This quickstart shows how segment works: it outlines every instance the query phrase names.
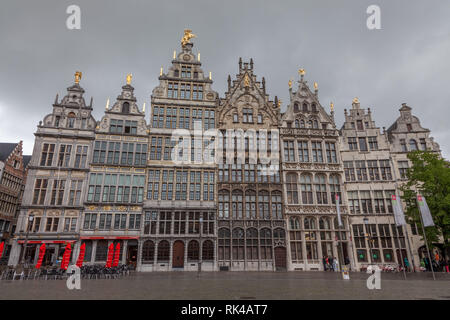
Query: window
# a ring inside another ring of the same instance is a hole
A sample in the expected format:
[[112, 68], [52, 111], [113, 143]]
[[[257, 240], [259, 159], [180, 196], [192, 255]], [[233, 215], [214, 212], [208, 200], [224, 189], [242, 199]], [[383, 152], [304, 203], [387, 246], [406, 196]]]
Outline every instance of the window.
[[163, 142], [162, 137], [158, 137], [152, 136], [151, 139], [150, 156], [150, 160], [161, 160], [162, 142]]
[[393, 208], [392, 203], [391, 196], [395, 194], [395, 191], [393, 190], [386, 190], [384, 191], [385, 195], [385, 200], [387, 207], [387, 212], [389, 213], [393, 213]]
[[412, 139], [410, 139], [409, 143], [410, 145], [410, 149], [411, 151], [415, 151], [418, 150], [417, 144], [416, 140]]
[[361, 137], [359, 138], [358, 139], [359, 143], [360, 151], [365, 151], [369, 150], [367, 148], [366, 138], [365, 137]]
[[257, 122], [258, 124], [262, 124], [263, 122], [263, 117], [261, 113], [260, 112], [257, 116]]
[[358, 148], [357, 149], [357, 144], [356, 137], [348, 137], [348, 140], [349, 150], [357, 150]]
[[87, 156], [88, 146], [77, 146], [76, 153], [76, 155], [74, 167], [77, 168], [85, 168], [86, 166], [86, 162]]
[[317, 142], [311, 142], [312, 148], [312, 156], [313, 162], [323, 162], [322, 146], [320, 141], [315, 141]]
[[340, 187], [340, 181], [339, 176], [335, 175], [331, 175], [329, 179], [330, 186], [331, 200], [331, 201], [334, 205], [336, 202], [336, 194], [339, 198], [339, 203], [342, 204], [342, 199]]
[[47, 219], [46, 227], [45, 231], [48, 232], [57, 232], [58, 230], [59, 218], [55, 217], [50, 217], [48, 218]]
[[405, 139], [400, 139], [400, 144], [402, 152], [407, 152], [407, 149]]
[[246, 217], [247, 219], [252, 218], [252, 219], [256, 219], [256, 195], [255, 191], [251, 190], [247, 190], [245, 194], [245, 201]]
[[130, 112], [130, 104], [128, 102], [124, 102], [122, 105], [122, 113], [127, 114]]
[[273, 218], [282, 219], [282, 207], [281, 203], [282, 201], [282, 197], [281, 192], [277, 191], [273, 191], [271, 196], [272, 212], [272, 216]]
[[355, 175], [355, 171], [353, 161], [344, 161], [344, 167], [345, 177], [346, 181], [354, 181], [356, 180]]
[[398, 166], [401, 180], [402, 179], [407, 179], [407, 174], [409, 166], [408, 161], [398, 161]]
[[295, 161], [294, 148], [294, 142], [292, 141], [284, 141], [284, 160], [287, 162], [293, 162]]
[[157, 200], [158, 198], [159, 189], [160, 171], [158, 170], [149, 170], [148, 173], [147, 197], [147, 199], [152, 200]]
[[[351, 227], [353, 227], [353, 236], [356, 249], [357, 248], [366, 248], [365, 235], [364, 229], [362, 224], [355, 224]], [[358, 253], [358, 261], [361, 261], [359, 255]], [[364, 252], [364, 256], [366, 256], [366, 252], [365, 254]], [[363, 251], [365, 252], [365, 250], [361, 250]]]
[[243, 123], [253, 123], [253, 110], [248, 108], [243, 108]]
[[33, 198], [33, 204], [37, 204], [40, 205], [44, 204], [46, 192], [47, 191], [48, 179], [36, 179], [35, 184]]
[[371, 198], [370, 191], [360, 191], [362, 213], [373, 213], [372, 202]]
[[65, 218], [64, 225], [64, 232], [74, 232], [76, 230], [77, 218], [73, 217], [75, 218]]
[[242, 191], [238, 190], [234, 190], [232, 194], [232, 208], [233, 218], [237, 219], [237, 218], [241, 219], [243, 218], [242, 214], [243, 206]]
[[291, 254], [291, 258], [292, 262], [296, 263], [300, 263], [301, 261], [303, 256], [302, 252], [301, 231], [289, 231], [290, 239]]
[[74, 113], [72, 112], [68, 114], [68, 123], [67, 121], [68, 128], [74, 128], [75, 120], [76, 117]]
[[287, 196], [287, 200], [289, 204], [297, 204], [298, 202], [297, 180], [297, 174], [295, 173], [288, 173], [286, 176], [286, 184]]
[[90, 175], [88, 193], [87, 201], [90, 202], [94, 201], [95, 202], [99, 202], [100, 200], [101, 191], [101, 187], [103, 179], [103, 174], [99, 173], [100, 174], [92, 173]]
[[354, 214], [358, 214], [360, 213], [360, 209], [358, 195], [358, 191], [350, 191], [346, 194], [348, 195], [349, 206], [350, 212]]
[[191, 85], [188, 83], [181, 83], [180, 86], [180, 99], [190, 99], [191, 97]]
[[357, 160], [359, 161], [355, 161], [356, 170], [358, 179], [358, 181], [367, 181], [368, 179], [366, 167], [366, 164], [364, 160]]
[[123, 143], [122, 147], [121, 158], [121, 164], [124, 165], [132, 165], [133, 163], [133, 155], [135, 144], [133, 143]]
[[233, 116], [233, 121], [234, 123], [238, 123], [239, 122], [238, 117], [238, 113], [234, 113]]
[[60, 121], [61, 117], [59, 116], [55, 116], [55, 127], [59, 127], [60, 123]]
[[168, 85], [168, 95], [167, 93], [168, 98], [175, 98], [175, 100], [178, 96], [178, 83], [173, 82], [169, 82]]
[[184, 78], [191, 78], [191, 66], [187, 66], [183, 65], [181, 67], [181, 77]]
[[425, 138], [420, 138], [420, 140], [421, 150], [425, 150], [423, 151], [427, 150], [427, 147]]
[[317, 203], [320, 204], [326, 204], [328, 203], [328, 199], [326, 189], [326, 180], [325, 175], [319, 174], [318, 173], [315, 177], [315, 183], [316, 195]]
[[64, 145], [60, 145], [59, 149], [58, 166], [59, 167], [68, 167], [69, 165], [72, 145], [66, 145], [62, 144]]
[[374, 203], [375, 213], [385, 213], [385, 207], [384, 200], [383, 191], [377, 190], [379, 191], [374, 191]]
[[381, 160], [379, 161], [380, 165], [381, 176], [382, 180], [392, 180], [392, 176], [391, 171], [389, 160]]
[[55, 144], [52, 144], [44, 143], [43, 146], [41, 157], [40, 165], [43, 166], [51, 166], [52, 164], [53, 156], [54, 154]]
[[154, 242], [150, 240], [146, 240], [143, 244], [142, 251], [142, 263], [145, 264], [154, 264], [155, 246]]
[[357, 120], [357, 130], [364, 130], [362, 120]]
[[244, 230], [241, 228], [234, 228], [232, 232], [232, 256], [233, 260], [244, 260]]
[[84, 223], [83, 228], [85, 230], [93, 230], [96, 228], [97, 214], [89, 213], [85, 213]]
[[218, 210], [219, 218], [228, 218], [229, 216], [229, 192], [226, 190], [220, 190], [219, 193], [218, 197], [219, 201], [218, 206]]
[[62, 205], [65, 187], [65, 184], [66, 180], [54, 180], [53, 183], [52, 193], [51, 198], [50, 205]]
[[378, 148], [377, 137], [375, 136], [371, 137], [368, 137], [368, 141], [370, 150], [378, 150]]
[[192, 99], [195, 100], [202, 100], [203, 98], [203, 86], [198, 84], [194, 84], [193, 86]]
[[267, 228], [264, 228], [260, 230], [260, 256], [261, 260], [265, 260], [272, 259], [272, 237], [271, 230]]
[[412, 126], [409, 122], [408, 124], [405, 125], [407, 125], [407, 129], [408, 131], [412, 131]]
[[380, 179], [380, 177], [378, 165], [378, 161], [376, 160], [368, 160], [367, 163], [368, 167], [369, 175], [371, 181], [379, 181]]
[[246, 259], [249, 260], [258, 260], [258, 233], [257, 229], [253, 228], [248, 228], [246, 231]]
[[330, 142], [326, 142], [325, 144], [326, 150], [327, 162], [330, 163], [337, 163], [336, 148], [335, 143]]
[[308, 142], [306, 141], [298, 141], [298, 150], [299, 162], [309, 162], [309, 157]]
[[110, 133], [122, 133], [123, 131], [123, 120], [111, 119], [110, 122]]
[[189, 196], [189, 200], [200, 200], [201, 177], [201, 171], [190, 171], [190, 179]]
[[259, 218], [262, 219], [270, 219], [269, 194], [269, 192], [268, 192], [264, 190], [258, 192], [258, 204]]
[[133, 121], [127, 120], [125, 121], [124, 132], [122, 133], [127, 134], [137, 134], [137, 121]]
[[313, 202], [312, 188], [311, 181], [311, 176], [306, 174], [302, 174], [300, 179], [302, 198], [302, 203], [305, 204], [312, 204]]
[[121, 144], [118, 142], [109, 142], [108, 144], [107, 163], [108, 164], [119, 164], [120, 152], [120, 148]]
[[170, 212], [160, 212], [159, 215], [159, 234], [170, 234], [171, 232], [171, 219], [172, 213]]
[[133, 230], [138, 230], [140, 229], [141, 215], [142, 214], [130, 214], [129, 217], [129, 222], [128, 229]]
[[95, 260], [96, 262], [101, 261], [105, 261], [107, 260], [108, 246], [108, 241], [106, 240], [99, 240], [97, 243], [96, 253], [95, 256]]
[[157, 220], [158, 216], [158, 212], [156, 211], [149, 212], [147, 211], [146, 210], [145, 215], [144, 234], [156, 234]]
[[111, 230], [112, 220], [112, 214], [100, 214], [99, 226], [99, 230]]
[[107, 142], [105, 141], [96, 141], [94, 145], [93, 163], [105, 163], [106, 156]]
[[218, 260], [229, 260], [231, 255], [230, 254], [231, 249], [230, 246], [231, 245], [230, 240], [231, 237], [230, 230], [226, 228], [220, 228], [218, 231]]
[[198, 261], [199, 259], [199, 245], [198, 241], [192, 240], [190, 242], [189, 240], [188, 247], [187, 260], [190, 261]]

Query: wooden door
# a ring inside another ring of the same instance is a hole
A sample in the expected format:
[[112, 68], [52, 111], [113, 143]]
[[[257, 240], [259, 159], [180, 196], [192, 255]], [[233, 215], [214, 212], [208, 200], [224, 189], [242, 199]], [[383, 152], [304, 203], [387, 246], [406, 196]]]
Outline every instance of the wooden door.
[[174, 268], [180, 268], [184, 267], [184, 243], [181, 241], [176, 241], [173, 246], [173, 250], [172, 265]]
[[275, 266], [277, 270], [280, 269], [286, 269], [286, 248], [282, 247], [276, 247], [274, 251], [275, 251]]

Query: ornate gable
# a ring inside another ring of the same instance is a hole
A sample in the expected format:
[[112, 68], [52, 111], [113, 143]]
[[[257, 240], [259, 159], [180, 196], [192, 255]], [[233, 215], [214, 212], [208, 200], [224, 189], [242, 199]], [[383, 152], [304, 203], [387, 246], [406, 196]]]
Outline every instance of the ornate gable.
[[[228, 90], [225, 94], [225, 98], [221, 99], [218, 111], [218, 124], [220, 128], [226, 126], [230, 128], [237, 127], [241, 128], [244, 123], [247, 126], [256, 125], [260, 127], [268, 127], [278, 126], [280, 117], [278, 100], [275, 97], [275, 102], [269, 100], [269, 96], [265, 90], [265, 79], [263, 77], [261, 82], [257, 81], [256, 75], [253, 74], [253, 61], [251, 58], [250, 63], [242, 63], [242, 59], [239, 59], [239, 72], [236, 76], [236, 79], [232, 81], [230, 76], [228, 76]], [[251, 114], [251, 121], [249, 121], [249, 114]]]

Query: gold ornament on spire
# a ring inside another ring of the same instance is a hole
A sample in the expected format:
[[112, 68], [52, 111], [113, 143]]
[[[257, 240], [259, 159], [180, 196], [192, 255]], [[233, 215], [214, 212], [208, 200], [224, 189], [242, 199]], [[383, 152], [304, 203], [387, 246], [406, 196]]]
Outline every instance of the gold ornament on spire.
[[334, 112], [334, 103], [332, 102], [330, 102], [330, 108], [331, 112]]
[[282, 101], [282, 99], [279, 99], [278, 101], [278, 105], [276, 106], [281, 107]]
[[250, 85], [250, 80], [247, 73], [246, 72], [244, 79], [244, 85], [245, 87], [249, 87]]
[[359, 103], [359, 99], [356, 97], [351, 101], [354, 103]]
[[108, 110], [109, 109], [109, 105], [110, 101], [108, 97], [105, 107], [105, 110]]
[[212, 80], [212, 74], [210, 70], [209, 75], [209, 80]]
[[318, 83], [316, 82], [314, 82], [314, 89], [317, 90], [318, 88]]
[[163, 67], [161, 67], [160, 70], [160, 76], [164, 75], [163, 74]]
[[76, 71], [75, 74], [75, 82], [77, 85], [80, 81], [82, 77], [82, 72], [78, 71]]
[[142, 112], [145, 113], [145, 108], [146, 104], [144, 101], [143, 106]]
[[127, 85], [130, 85], [132, 80], [132, 74], [127, 74], [126, 79]]
[[197, 60], [200, 61], [200, 51], [197, 55]]
[[288, 83], [289, 88], [292, 88], [292, 79], [290, 79]]
[[176, 50], [174, 50], [173, 55], [173, 59], [176, 59]]
[[304, 76], [306, 72], [305, 69], [299, 69], [298, 72], [301, 76]]
[[184, 29], [184, 35], [181, 40], [182, 47], [185, 47], [186, 44], [190, 43], [190, 39], [196, 37], [196, 35], [192, 33], [192, 30], [188, 29]]

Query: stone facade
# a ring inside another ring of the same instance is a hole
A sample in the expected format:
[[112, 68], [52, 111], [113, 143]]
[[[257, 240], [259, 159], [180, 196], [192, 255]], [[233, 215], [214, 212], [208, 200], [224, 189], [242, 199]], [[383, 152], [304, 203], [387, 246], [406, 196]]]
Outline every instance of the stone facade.
[[[264, 77], [259, 81], [254, 72], [253, 60], [244, 63], [239, 59], [239, 71], [233, 80], [228, 75], [228, 87], [222, 99], [212, 88], [212, 79], [203, 72], [200, 57], [193, 52], [192, 35], [185, 33], [180, 52], [176, 53], [166, 74], [161, 68], [158, 86], [152, 90], [150, 118], [145, 120], [145, 105], [140, 109], [135, 98], [130, 76], [110, 109], [108, 103], [104, 115], [98, 123], [91, 115], [93, 102], [86, 106], [78, 75], [61, 102], [57, 96], [51, 113], [39, 123], [9, 263], [13, 265], [20, 263], [22, 253], [26, 261], [36, 263], [40, 243], [47, 243], [43, 265], [54, 264], [62, 256], [66, 242], [73, 244], [72, 262], [76, 261], [81, 243], [86, 243], [85, 264], [104, 264], [110, 243], [120, 244], [120, 263], [134, 265], [138, 271], [219, 271], [324, 270], [323, 257], [336, 257], [340, 265], [346, 264], [358, 271], [369, 263], [386, 264], [402, 263], [405, 258], [418, 267], [422, 243], [415, 227], [396, 228], [392, 212], [391, 195], [397, 193], [408, 165], [407, 152], [420, 148], [439, 152], [439, 148], [405, 103], [400, 110], [400, 118], [385, 132], [376, 127], [370, 109], [361, 108], [356, 98], [341, 129], [337, 130], [333, 108], [329, 114], [320, 103], [316, 83], [311, 91], [301, 69], [297, 89], [289, 88], [290, 100], [284, 113], [276, 96], [270, 101]], [[338, 208], [342, 223], [338, 220]]]

